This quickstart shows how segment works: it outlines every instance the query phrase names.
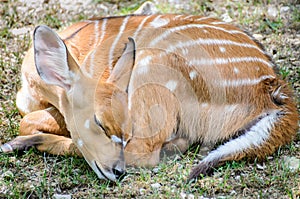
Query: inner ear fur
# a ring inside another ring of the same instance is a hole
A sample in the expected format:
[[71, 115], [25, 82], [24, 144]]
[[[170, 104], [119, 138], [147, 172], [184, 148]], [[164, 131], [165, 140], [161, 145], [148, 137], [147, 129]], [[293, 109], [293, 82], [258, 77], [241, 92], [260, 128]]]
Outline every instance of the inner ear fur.
[[34, 58], [37, 71], [41, 78], [48, 84], [60, 86], [66, 90], [70, 89], [75, 79], [79, 74], [79, 68], [76, 62], [69, 52], [66, 46], [62, 40], [57, 33], [47, 26], [41, 25], [36, 28], [34, 32], [33, 38], [34, 44]]

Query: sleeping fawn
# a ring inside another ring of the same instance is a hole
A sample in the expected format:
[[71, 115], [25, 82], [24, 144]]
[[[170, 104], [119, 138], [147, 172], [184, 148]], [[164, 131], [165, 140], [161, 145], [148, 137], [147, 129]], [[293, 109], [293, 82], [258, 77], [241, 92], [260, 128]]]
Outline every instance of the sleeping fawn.
[[200, 174], [208, 174], [216, 167], [227, 161], [239, 160], [243, 158], [262, 159], [271, 154], [279, 147], [290, 142], [296, 134], [298, 127], [298, 115], [292, 93], [287, 84], [276, 75], [274, 64], [258, 42], [247, 33], [231, 25], [210, 17], [175, 15], [131, 15], [119, 17], [107, 17], [80, 22], [75, 24], [58, 34], [46, 26], [38, 26], [34, 33], [33, 48], [29, 50], [22, 66], [22, 87], [17, 96], [17, 105], [23, 117], [20, 126], [20, 136], [1, 146], [2, 151], [21, 150], [34, 145], [40, 150], [55, 154], [78, 154], [83, 156], [99, 177], [115, 181], [125, 173], [125, 165], [152, 166], [159, 162], [161, 150], [173, 147], [183, 152], [192, 143], [222, 143], [213, 150], [192, 170], [189, 179], [195, 178]]

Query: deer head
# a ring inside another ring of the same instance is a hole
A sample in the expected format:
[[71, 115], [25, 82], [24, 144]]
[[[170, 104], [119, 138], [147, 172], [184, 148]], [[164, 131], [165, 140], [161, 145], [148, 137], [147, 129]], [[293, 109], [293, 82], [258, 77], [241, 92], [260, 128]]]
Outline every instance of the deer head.
[[122, 144], [125, 148], [125, 140], [130, 137], [131, 127], [128, 114], [128, 87], [131, 75], [132, 70], [135, 62], [135, 41], [129, 36], [129, 41], [126, 45], [126, 48], [123, 54], [115, 66], [110, 76], [106, 82], [100, 82], [97, 86], [96, 90], [95, 109], [95, 119], [98, 124], [102, 129], [108, 136], [112, 136], [115, 142], [123, 143]]
[[[124, 96], [124, 101], [114, 101], [114, 98], [105, 98], [105, 95], [114, 96], [114, 92], [120, 100], [120, 96], [124, 95], [122, 92], [115, 92], [117, 90], [122, 91], [126, 91], [126, 87], [122, 85], [128, 85], [128, 79], [130, 72], [125, 78], [118, 75], [122, 70], [122, 75], [124, 69], [132, 68], [134, 61], [134, 42], [131, 38], [123, 54], [116, 64], [115, 69], [108, 81], [103, 83], [85, 76], [81, 71], [79, 66], [76, 61], [69, 52], [64, 43], [56, 33], [46, 26], [38, 26], [34, 32], [34, 56], [37, 71], [43, 81], [49, 86], [55, 85], [55, 89], [61, 90], [59, 97], [65, 98], [57, 108], [61, 111], [64, 116], [73, 141], [82, 153], [85, 159], [100, 178], [108, 179], [114, 181], [120, 178], [125, 173], [125, 167], [123, 153], [123, 147], [116, 136], [120, 137], [119, 128], [112, 126], [107, 126], [103, 127], [99, 119], [108, 114], [99, 107], [97, 103], [114, 103], [116, 108], [123, 106], [126, 99]], [[110, 115], [119, 121], [123, 121], [124, 115]], [[107, 133], [109, 132], [116, 132], [117, 134]]]

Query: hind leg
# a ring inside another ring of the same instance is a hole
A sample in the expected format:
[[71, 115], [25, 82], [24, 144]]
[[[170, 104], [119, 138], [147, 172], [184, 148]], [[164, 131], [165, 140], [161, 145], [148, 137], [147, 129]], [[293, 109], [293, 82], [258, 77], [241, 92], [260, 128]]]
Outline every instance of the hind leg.
[[164, 143], [162, 148], [161, 155], [170, 156], [176, 154], [181, 154], [187, 151], [188, 148], [190, 144], [188, 140], [188, 139], [183, 138], [179, 137], [177, 137], [173, 139]]
[[11, 141], [0, 146], [1, 152], [10, 152], [16, 150], [25, 150], [30, 147], [36, 147], [38, 150], [47, 152], [55, 155], [70, 154], [76, 154], [81, 155], [80, 153], [74, 144], [66, 127], [63, 116], [59, 112], [56, 108], [52, 107], [46, 109], [32, 112], [28, 114], [21, 120], [20, 127], [20, 135]]
[[273, 110], [272, 112], [264, 113], [255, 123], [253, 122], [252, 126], [248, 129], [241, 135], [234, 139], [232, 139], [227, 142], [208, 154], [192, 171], [190, 174], [189, 179], [190, 180], [197, 177], [201, 174], [206, 175], [210, 173], [212, 169], [228, 161], [237, 161], [243, 158], [258, 159], [263, 159], [267, 156], [272, 154], [279, 147], [290, 142], [293, 138], [296, 132], [298, 127], [297, 120], [297, 113], [293, 111]]
[[[171, 148], [171, 141], [173, 140], [173, 144], [179, 144], [181, 139], [172, 139], [172, 133], [176, 131], [177, 123], [177, 117], [179, 110], [179, 105], [176, 97], [170, 92], [165, 92], [166, 88], [159, 85], [146, 85], [148, 86], [136, 90], [132, 99], [133, 104], [131, 108], [132, 112], [130, 112], [132, 123], [132, 133], [131, 139], [127, 143], [124, 149], [124, 153], [126, 164], [137, 166], [153, 166], [159, 164], [161, 150], [165, 142], [169, 142], [169, 147]], [[148, 93], [149, 90], [153, 90], [154, 95], [149, 98]], [[139, 100], [144, 99], [146, 100]]]

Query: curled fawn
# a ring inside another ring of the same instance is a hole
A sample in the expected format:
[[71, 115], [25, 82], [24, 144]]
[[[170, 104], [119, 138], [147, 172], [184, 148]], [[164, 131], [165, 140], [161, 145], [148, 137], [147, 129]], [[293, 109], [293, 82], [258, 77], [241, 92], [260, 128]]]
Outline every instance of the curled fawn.
[[287, 83], [279, 79], [274, 71], [275, 65], [259, 44], [249, 35], [236, 27], [210, 17], [175, 15], [162, 15], [107, 17], [77, 23], [58, 34], [46, 26], [38, 26], [34, 33], [34, 46], [27, 54], [22, 65], [22, 87], [17, 96], [17, 106], [24, 117], [20, 125], [20, 136], [0, 147], [5, 152], [35, 146], [40, 150], [55, 154], [82, 154], [99, 177], [115, 181], [125, 173], [125, 164], [139, 166], [153, 166], [159, 162], [161, 149], [177, 148], [181, 151], [185, 151], [189, 145], [197, 142], [214, 144], [221, 143], [217, 148], [213, 150], [192, 170], [189, 179], [195, 178], [200, 174], [207, 174], [226, 161], [239, 160], [243, 158], [262, 159], [271, 154], [279, 147], [290, 142], [296, 134], [298, 127], [298, 113]]

